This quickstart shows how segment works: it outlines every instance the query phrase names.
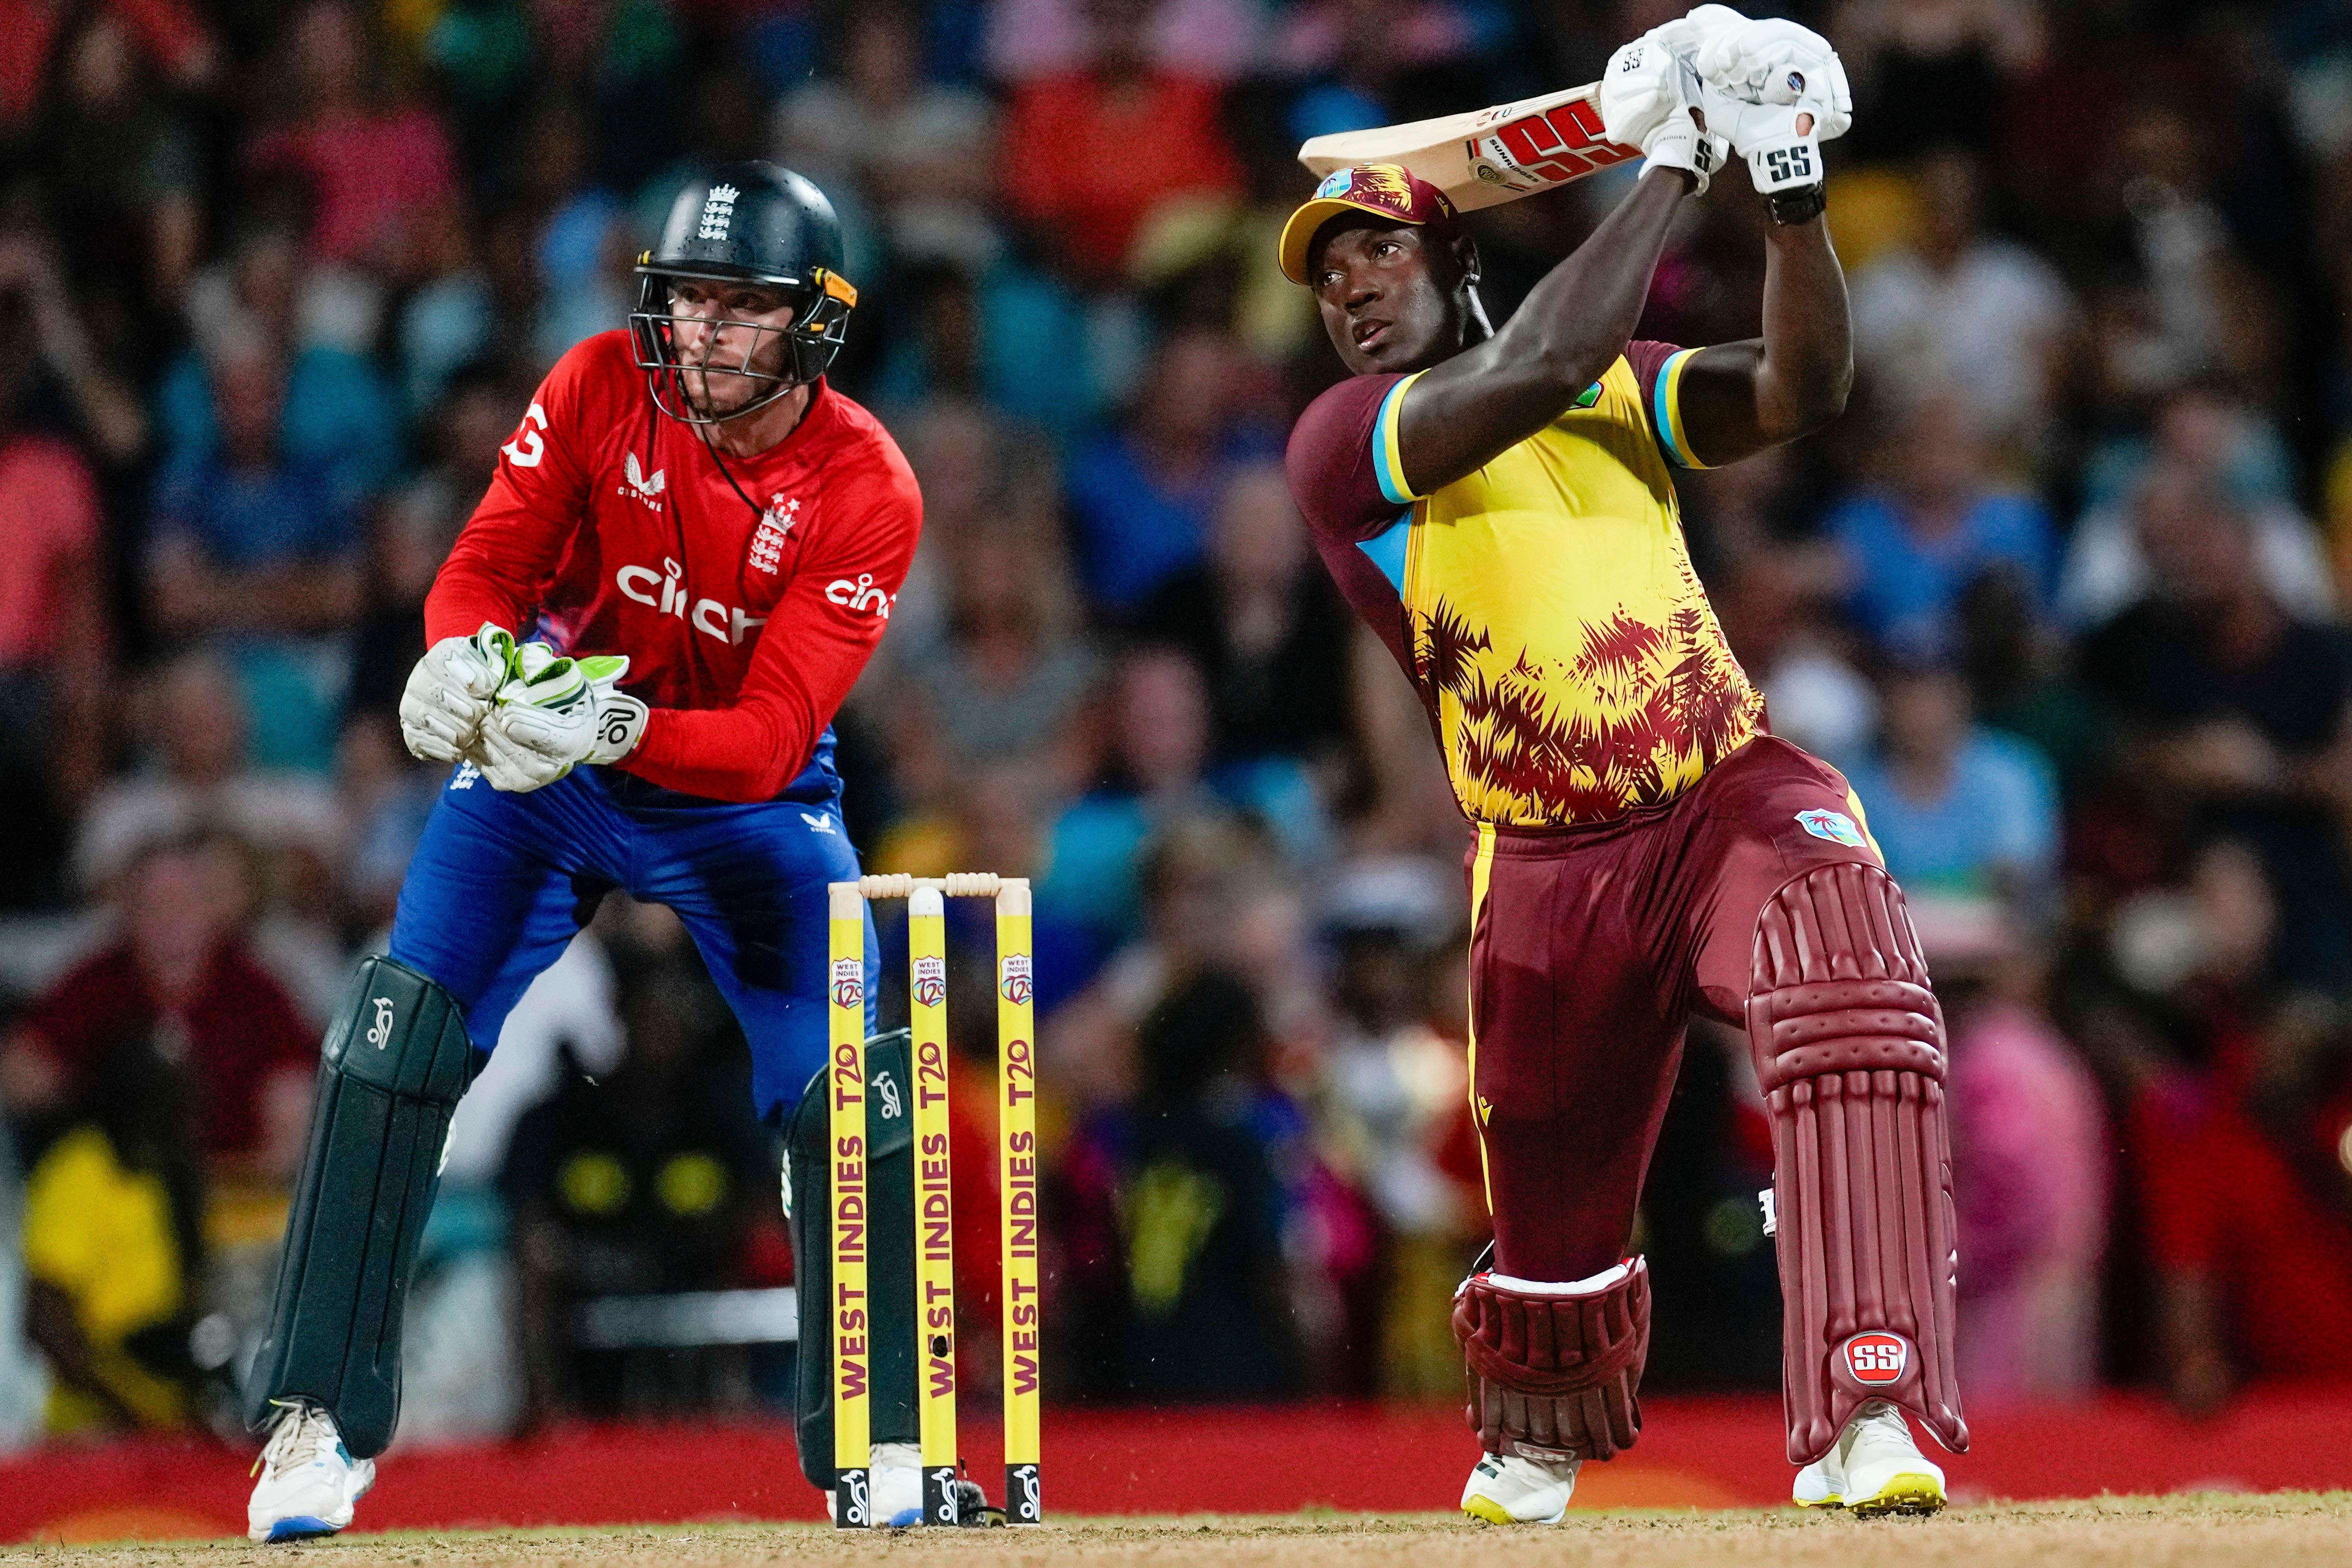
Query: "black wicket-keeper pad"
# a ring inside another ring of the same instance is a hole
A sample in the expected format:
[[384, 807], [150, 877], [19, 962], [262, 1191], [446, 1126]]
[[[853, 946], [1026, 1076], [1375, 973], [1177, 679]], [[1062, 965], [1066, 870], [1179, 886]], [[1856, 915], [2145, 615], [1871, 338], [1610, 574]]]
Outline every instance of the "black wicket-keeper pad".
[[399, 1416], [402, 1314], [421, 1238], [433, 1204], [451, 1114], [485, 1057], [472, 1048], [457, 999], [436, 982], [387, 956], [363, 959], [323, 1045], [310, 1141], [289, 1224], [269, 1330], [247, 1380], [244, 1418], [257, 1432], [268, 1425], [275, 1402], [303, 1397], [327, 1409], [353, 1457], [373, 1458], [390, 1443]]
[[[903, 1028], [875, 1036], [866, 1043], [869, 1345], [869, 1431], [871, 1443], [918, 1443], [915, 1199], [909, 1030]], [[786, 1207], [794, 1260], [800, 1338], [794, 1381], [795, 1426], [802, 1470], [811, 1484], [828, 1492], [835, 1487], [831, 1289], [830, 1109], [825, 1092], [825, 1068], [811, 1079], [788, 1124], [785, 1139]]]

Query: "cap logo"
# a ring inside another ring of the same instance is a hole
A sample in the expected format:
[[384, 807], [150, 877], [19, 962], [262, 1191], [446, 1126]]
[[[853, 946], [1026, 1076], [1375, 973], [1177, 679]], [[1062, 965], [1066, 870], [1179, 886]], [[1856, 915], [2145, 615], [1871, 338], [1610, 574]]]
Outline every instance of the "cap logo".
[[1353, 172], [1355, 175], [1354, 186], [1360, 198], [1371, 200], [1400, 214], [1411, 214], [1414, 205], [1410, 174], [1401, 165], [1381, 163], [1362, 166]]
[[738, 188], [726, 183], [712, 186], [707, 196], [699, 220], [698, 238], [704, 240], [725, 240], [728, 236], [734, 204], [740, 193]]
[[1337, 204], [1412, 225], [1454, 218], [1454, 209], [1440, 191], [1412, 176], [1405, 167], [1393, 162], [1377, 162], [1333, 170], [1320, 179], [1311, 198], [1294, 212], [1285, 226], [1280, 250], [1283, 270], [1295, 281], [1306, 283], [1305, 269], [1314, 234]]

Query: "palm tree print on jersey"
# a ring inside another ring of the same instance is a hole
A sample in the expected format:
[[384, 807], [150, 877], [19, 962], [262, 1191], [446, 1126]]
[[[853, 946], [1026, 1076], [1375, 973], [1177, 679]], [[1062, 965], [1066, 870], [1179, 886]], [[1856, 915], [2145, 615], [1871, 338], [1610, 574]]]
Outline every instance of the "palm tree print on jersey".
[[1580, 650], [1570, 661], [1538, 661], [1523, 649], [1506, 653], [1443, 598], [1413, 620], [1415, 675], [1437, 718], [1458, 800], [1472, 819], [1526, 826], [1562, 826], [1603, 821], [1670, 799], [1760, 728], [1761, 703], [1715, 626], [1693, 576], [1688, 593], [1660, 626], [1635, 620], [1621, 608], [1601, 623], [1583, 625]]

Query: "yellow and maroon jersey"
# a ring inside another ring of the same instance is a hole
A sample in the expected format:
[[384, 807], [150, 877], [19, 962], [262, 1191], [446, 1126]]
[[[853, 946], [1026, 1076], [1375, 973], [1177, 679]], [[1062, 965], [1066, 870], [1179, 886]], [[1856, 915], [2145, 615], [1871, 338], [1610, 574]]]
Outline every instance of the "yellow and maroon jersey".
[[1603, 821], [1673, 798], [1763, 728], [1763, 701], [1731, 653], [1688, 559], [1669, 466], [1698, 467], [1683, 432], [1678, 386], [1691, 350], [1638, 340], [1559, 418], [1473, 473], [1423, 496], [1409, 490], [1398, 459], [1398, 418], [1418, 376], [1366, 375], [1340, 383], [1310, 404], [1291, 435], [1286, 462], [1291, 490], [1341, 591], [1390, 647], [1428, 707], [1461, 810], [1475, 822], [1548, 828]]

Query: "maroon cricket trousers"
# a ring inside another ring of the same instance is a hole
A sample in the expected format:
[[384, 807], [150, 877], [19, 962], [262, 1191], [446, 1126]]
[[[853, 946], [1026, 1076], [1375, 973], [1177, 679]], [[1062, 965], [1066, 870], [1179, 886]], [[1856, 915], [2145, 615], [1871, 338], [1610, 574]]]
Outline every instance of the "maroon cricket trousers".
[[1601, 1272], [1625, 1256], [1642, 1186], [1680, 1061], [1687, 1017], [1695, 1010], [1742, 1028], [1759, 912], [1776, 890], [1811, 869], [1840, 862], [1880, 863], [1857, 800], [1839, 772], [1785, 741], [1765, 735], [1749, 742], [1673, 800], [1606, 823], [1549, 831], [1481, 826], [1471, 855], [1470, 1086], [1496, 1238], [1495, 1271], [1535, 1281], [1573, 1281]]

